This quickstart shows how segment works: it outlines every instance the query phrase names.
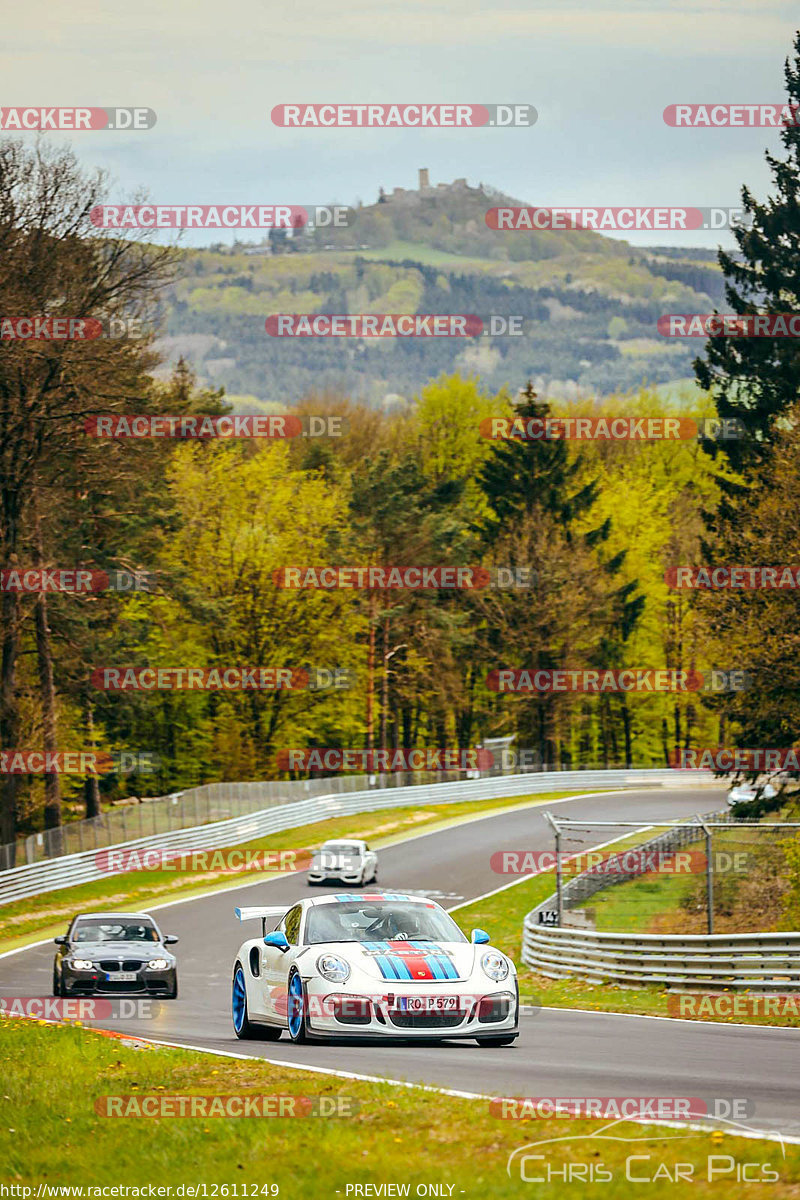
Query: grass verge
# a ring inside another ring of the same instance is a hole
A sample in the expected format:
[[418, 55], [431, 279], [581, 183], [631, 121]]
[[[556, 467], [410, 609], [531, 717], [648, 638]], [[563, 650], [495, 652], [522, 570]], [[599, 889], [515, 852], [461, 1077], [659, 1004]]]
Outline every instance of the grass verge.
[[[206, 1185], [206, 1196], [270, 1196], [269, 1185], [278, 1185], [281, 1200], [356, 1195], [352, 1188], [368, 1184], [409, 1186], [406, 1195], [417, 1196], [417, 1186], [441, 1185], [440, 1196], [506, 1197], [552, 1195], [568, 1169], [578, 1179], [594, 1178], [604, 1168], [603, 1196], [615, 1200], [631, 1196], [630, 1176], [650, 1180], [647, 1196], [674, 1198], [676, 1164], [683, 1164], [694, 1197], [725, 1197], [748, 1162], [753, 1179], [774, 1172], [770, 1195], [780, 1200], [796, 1195], [800, 1180], [800, 1148], [774, 1142], [746, 1140], [725, 1133], [675, 1130], [625, 1122], [612, 1130], [615, 1140], [595, 1140], [605, 1122], [568, 1119], [502, 1120], [490, 1114], [488, 1102], [292, 1070], [256, 1059], [231, 1060], [178, 1049], [144, 1046], [141, 1050], [86, 1030], [0, 1017], [0, 1045], [4, 1066], [0, 1118], [0, 1175], [17, 1187], [45, 1184], [90, 1187], [169, 1187]], [[94, 1105], [104, 1096], [145, 1097], [188, 1093], [202, 1096], [248, 1094], [340, 1098], [353, 1115], [324, 1118], [132, 1117], [116, 1119], [98, 1115]], [[566, 1138], [530, 1149], [544, 1157], [506, 1173], [510, 1153], [532, 1143]], [[549, 1185], [528, 1181], [558, 1171]], [[475, 1075], [480, 1080], [480, 1050], [475, 1046]]]

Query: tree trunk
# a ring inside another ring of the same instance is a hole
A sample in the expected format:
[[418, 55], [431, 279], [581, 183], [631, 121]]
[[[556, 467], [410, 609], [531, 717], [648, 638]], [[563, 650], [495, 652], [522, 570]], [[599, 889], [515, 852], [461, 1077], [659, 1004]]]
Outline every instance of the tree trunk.
[[[84, 785], [85, 814], [87, 819], [100, 815], [100, 798], [98, 778], [96, 774], [91, 774], [86, 777]], [[88, 735], [89, 749], [93, 752], [95, 748], [95, 739], [93, 713], [93, 707], [91, 701], [87, 699], [86, 706], [86, 722]]]
[[[46, 754], [57, 754], [56, 705], [46, 592], [42, 590], [37, 596], [34, 610], [38, 676], [39, 676], [43, 732], [43, 748]], [[44, 772], [45, 799], [44, 824], [46, 829], [57, 829], [62, 825], [60, 780], [58, 772]], [[44, 567], [44, 557], [38, 509], [35, 516], [35, 567], [40, 570]]]
[[[0, 747], [4, 749], [18, 749], [20, 722], [15, 683], [15, 669], [19, 646], [20, 609], [18, 593], [4, 592], [2, 596], [3, 625], [2, 630], [2, 659], [0, 663]], [[19, 799], [22, 776], [8, 773], [2, 780], [2, 801], [0, 805], [0, 846], [8, 846], [0, 867], [7, 869], [16, 865], [15, 845]]]
[[631, 726], [631, 715], [627, 703], [627, 697], [623, 696], [621, 712], [623, 725], [625, 750], [625, 765], [628, 770], [632, 767], [632, 749]]
[[374, 593], [370, 591], [369, 596], [368, 623], [369, 621], [368, 642], [367, 673], [366, 718], [366, 747], [368, 751], [373, 749], [374, 723], [374, 677], [375, 655], [375, 602]]

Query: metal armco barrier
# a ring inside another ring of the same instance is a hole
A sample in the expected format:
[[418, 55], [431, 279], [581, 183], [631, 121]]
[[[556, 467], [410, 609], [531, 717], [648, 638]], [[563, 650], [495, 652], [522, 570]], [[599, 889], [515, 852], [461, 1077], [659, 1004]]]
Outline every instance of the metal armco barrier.
[[613, 982], [631, 984], [671, 984], [712, 989], [737, 987], [781, 991], [800, 983], [800, 933], [768, 933], [705, 935], [641, 935], [536, 926], [528, 916], [524, 924], [522, 958], [524, 963], [540, 974], [550, 978], [578, 977], [597, 982]]
[[[407, 787], [376, 788], [342, 794], [319, 795], [292, 803], [270, 800], [275, 783], [218, 784], [209, 787], [247, 789], [249, 799], [256, 799], [260, 788], [263, 808], [243, 816], [116, 843], [102, 849], [125, 848], [216, 849], [251, 841], [262, 836], [334, 817], [388, 808], [489, 799], [556, 791], [651, 786], [677, 787], [715, 782], [712, 773], [693, 770], [637, 770], [537, 772]], [[33, 895], [107, 877], [98, 864], [98, 852], [94, 849], [0, 871], [0, 906]], [[333, 783], [339, 780], [312, 781], [312, 786]]]

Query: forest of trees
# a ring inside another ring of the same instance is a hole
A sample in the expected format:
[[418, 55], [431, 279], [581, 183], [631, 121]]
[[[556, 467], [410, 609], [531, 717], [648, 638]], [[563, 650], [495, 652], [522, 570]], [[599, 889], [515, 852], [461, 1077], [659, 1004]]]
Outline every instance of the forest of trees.
[[[799, 349], [792, 339], [713, 338], [695, 367], [708, 398], [703, 413], [739, 418], [748, 432], [742, 441], [492, 441], [478, 432], [486, 417], [545, 416], [549, 409], [523, 378], [494, 392], [476, 374], [441, 374], [422, 388], [411, 407], [386, 415], [323, 388], [285, 400], [294, 413], [346, 416], [344, 436], [279, 440], [102, 439], [86, 435], [85, 422], [99, 413], [223, 414], [225, 395], [201, 388], [184, 362], [168, 382], [157, 381], [151, 337], [0, 342], [0, 562], [3, 568], [78, 568], [146, 574], [148, 589], [74, 594], [2, 589], [0, 748], [144, 753], [157, 757], [155, 774], [1, 775], [0, 843], [78, 815], [94, 815], [102, 802], [127, 795], [157, 795], [206, 781], [278, 778], [277, 752], [290, 746], [474, 747], [487, 738], [512, 736], [551, 767], [665, 765], [674, 746], [793, 746], [798, 736], [798, 600], [795, 592], [680, 592], [664, 582], [669, 567], [697, 563], [800, 564]], [[94, 228], [88, 214], [105, 197], [105, 180], [87, 174], [71, 153], [0, 141], [0, 314], [148, 317], [178, 268], [174, 252]], [[743, 192], [753, 227], [737, 232], [739, 255], [721, 255], [728, 311], [800, 312], [800, 129], [782, 132], [786, 158], [771, 161], [776, 194], [763, 204]], [[747, 670], [751, 686], [739, 692], [500, 695], [486, 685], [489, 672], [501, 667]], [[414, 565], [530, 567], [533, 586], [449, 591], [288, 590], [275, 586], [274, 573], [289, 565]], [[346, 668], [351, 687], [326, 690], [109, 692], [95, 686], [92, 673], [101, 667]], [[571, 409], [569, 413], [659, 415], [665, 407], [654, 392], [640, 391]], [[786, 67], [790, 99], [800, 100], [799, 58]]]

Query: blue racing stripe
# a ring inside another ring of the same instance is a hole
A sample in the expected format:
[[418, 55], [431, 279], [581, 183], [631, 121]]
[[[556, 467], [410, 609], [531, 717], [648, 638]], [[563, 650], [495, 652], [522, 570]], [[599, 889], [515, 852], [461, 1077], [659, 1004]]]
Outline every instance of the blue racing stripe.
[[425, 954], [426, 962], [434, 974], [435, 978], [451, 980], [459, 978], [458, 973], [449, 955], [438, 944], [432, 943], [410, 942], [411, 946]]
[[452, 980], [458, 978], [458, 973], [451, 959], [446, 956], [441, 956], [438, 961], [440, 962], [444, 974], [444, 978]]
[[384, 941], [362, 943], [363, 947], [376, 962], [383, 977], [389, 980], [410, 980], [412, 976], [410, 970], [403, 959], [391, 954], [388, 944]]
[[447, 978], [447, 976], [442, 968], [440, 959], [433, 955], [426, 955], [425, 960], [425, 964], [432, 972], [435, 979], [440, 980]]

